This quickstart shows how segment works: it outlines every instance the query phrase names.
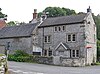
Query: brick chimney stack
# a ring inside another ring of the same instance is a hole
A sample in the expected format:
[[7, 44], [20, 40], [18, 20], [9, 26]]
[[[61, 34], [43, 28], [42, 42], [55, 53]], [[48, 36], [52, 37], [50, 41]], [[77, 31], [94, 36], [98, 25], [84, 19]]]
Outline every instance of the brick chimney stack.
[[37, 10], [38, 9], [34, 9], [33, 18], [34, 19], [36, 19], [38, 17]]
[[0, 18], [0, 29], [3, 29], [1, 28], [6, 27], [6, 23], [4, 19]]

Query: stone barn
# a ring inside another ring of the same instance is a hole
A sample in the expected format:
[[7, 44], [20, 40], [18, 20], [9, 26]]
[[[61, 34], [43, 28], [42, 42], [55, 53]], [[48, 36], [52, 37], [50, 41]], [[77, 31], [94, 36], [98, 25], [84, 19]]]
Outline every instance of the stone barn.
[[10, 54], [14, 53], [15, 50], [23, 50], [30, 54], [34, 54], [32, 53], [37, 54], [41, 54], [42, 52], [42, 50], [39, 46], [38, 48], [37, 41], [37, 36], [36, 38], [37, 30], [37, 25], [40, 23], [30, 23], [32, 24], [27, 24], [16, 26], [5, 27], [0, 30], [0, 42], [1, 44], [6, 46], [9, 41], [9, 53], [12, 53]]

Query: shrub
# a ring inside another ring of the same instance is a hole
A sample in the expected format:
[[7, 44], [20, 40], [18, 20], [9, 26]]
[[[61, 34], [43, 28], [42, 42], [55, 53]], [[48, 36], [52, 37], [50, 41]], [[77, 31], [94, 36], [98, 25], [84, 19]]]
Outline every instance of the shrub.
[[23, 56], [28, 56], [29, 54], [22, 50], [16, 50], [14, 54], [12, 54], [16, 57]]
[[12, 55], [8, 55], [8, 60], [10, 61], [23, 62], [30, 62], [29, 58], [30, 60], [30, 57], [28, 56], [19, 56], [17, 57]]

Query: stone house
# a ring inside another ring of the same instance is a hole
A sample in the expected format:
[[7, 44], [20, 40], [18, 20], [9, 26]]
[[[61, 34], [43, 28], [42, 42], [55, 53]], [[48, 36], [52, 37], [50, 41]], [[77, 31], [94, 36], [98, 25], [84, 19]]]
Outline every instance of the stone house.
[[53, 56], [54, 58], [54, 64], [58, 64], [70, 66], [80, 66], [89, 65], [96, 62], [96, 56], [97, 52], [96, 45], [96, 26], [93, 19], [92, 14], [90, 7], [87, 9], [87, 13], [79, 14], [75, 15], [65, 16], [50, 18], [45, 19], [43, 23], [38, 27], [38, 39], [39, 43], [38, 44], [43, 50], [43, 55], [48, 56]]

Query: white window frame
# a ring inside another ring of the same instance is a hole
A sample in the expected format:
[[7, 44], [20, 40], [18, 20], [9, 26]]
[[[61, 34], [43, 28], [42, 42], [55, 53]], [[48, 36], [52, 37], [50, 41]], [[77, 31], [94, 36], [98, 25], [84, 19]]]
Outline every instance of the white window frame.
[[[79, 50], [75, 50], [74, 49], [75, 53], [75, 57], [74, 55], [73, 57], [73, 49], [71, 53], [73, 59], [74, 58], [79, 58], [79, 53], [80, 55]], [[77, 51], [78, 51], [78, 57], [77, 55]]]
[[66, 27], [65, 25], [61, 26], [55, 26], [54, 28], [54, 32], [61, 32], [65, 31]]
[[66, 27], [64, 24], [62, 27], [62, 31], [65, 31]]
[[[44, 42], [47, 43], [51, 43], [51, 35], [46, 35], [48, 36], [44, 36]], [[49, 37], [50, 37], [50, 38], [49, 39]], [[45, 38], [46, 38], [46, 39], [45, 40]]]
[[57, 32], [58, 31], [58, 27], [56, 25], [54, 28], [54, 32]]
[[[67, 43], [68, 42], [76, 42], [76, 34], [72, 34], [67, 34]], [[68, 40], [69, 39], [68, 36], [70, 35], [71, 36], [71, 40], [69, 41]], [[75, 35], [75, 41], [73, 41], [73, 35]]]

